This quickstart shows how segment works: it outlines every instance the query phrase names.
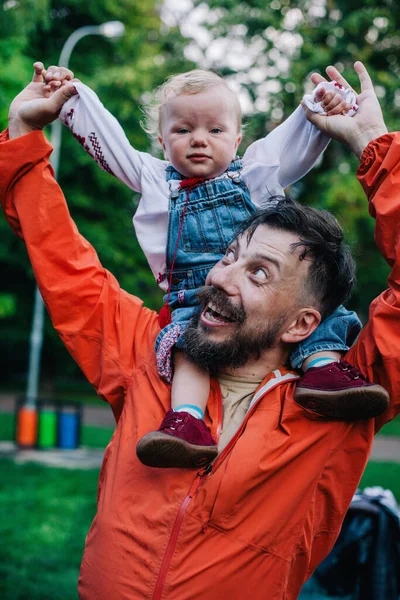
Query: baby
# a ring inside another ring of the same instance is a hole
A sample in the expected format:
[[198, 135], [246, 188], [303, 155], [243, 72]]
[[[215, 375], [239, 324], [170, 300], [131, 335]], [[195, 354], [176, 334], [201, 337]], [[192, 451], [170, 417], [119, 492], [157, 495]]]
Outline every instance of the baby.
[[[60, 118], [103, 170], [110, 172], [142, 196], [134, 220], [136, 234], [158, 284], [166, 292], [164, 308], [160, 312], [160, 330], [156, 343], [157, 364], [160, 375], [172, 383], [171, 406], [158, 430], [146, 434], [137, 445], [138, 458], [146, 465], [160, 467], [200, 467], [210, 462], [218, 455], [218, 448], [203, 419], [210, 388], [210, 375], [185, 358], [185, 330], [194, 315], [199, 312], [197, 292], [204, 285], [208, 271], [222, 258], [239, 225], [270, 198], [281, 196], [285, 188], [301, 178], [310, 170], [328, 143], [329, 139], [307, 121], [301, 107], [266, 137], [252, 144], [240, 160], [236, 155], [242, 136], [242, 121], [239, 100], [223, 78], [210, 71], [194, 70], [168, 79], [158, 90], [156, 103], [148, 109], [147, 132], [157, 136], [164, 152], [165, 161], [132, 148], [118, 123], [103, 106], [94, 92], [80, 82], [76, 82], [77, 94], [64, 105]], [[320, 325], [310, 337], [298, 345], [291, 355], [291, 366], [306, 372], [294, 396], [298, 402], [329, 418], [348, 419], [368, 418], [386, 409], [388, 396], [382, 387], [366, 382], [361, 374], [340, 359], [360, 330], [360, 322], [355, 314], [340, 307]], [[335, 83], [317, 86], [313, 96], [305, 99], [309, 107], [329, 115], [356, 110], [355, 98]], [[52, 66], [43, 76], [48, 94], [73, 74]], [[225, 323], [227, 316], [211, 305], [200, 317], [207, 327]]]

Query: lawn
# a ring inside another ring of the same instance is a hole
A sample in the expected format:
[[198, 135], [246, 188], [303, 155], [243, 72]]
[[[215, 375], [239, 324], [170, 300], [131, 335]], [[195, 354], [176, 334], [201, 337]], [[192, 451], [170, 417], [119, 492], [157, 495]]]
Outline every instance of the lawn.
[[[85, 537], [95, 513], [96, 494], [98, 471], [74, 471], [50, 468], [34, 464], [17, 465], [12, 460], [0, 459], [0, 513], [3, 517], [0, 521], [0, 599], [5, 600], [77, 600], [77, 581]], [[360, 488], [376, 485], [391, 489], [400, 503], [400, 464], [370, 462], [363, 477]], [[105, 448], [113, 432], [111, 428], [84, 426], [82, 430], [82, 445], [89, 447]], [[0, 440], [12, 440], [14, 436], [14, 414], [0, 412]], [[400, 418], [384, 427], [380, 435], [400, 435]]]
[[379, 435], [388, 435], [399, 436], [400, 438], [400, 416], [399, 416], [388, 423], [382, 428], [378, 434]]
[[[3, 483], [0, 487], [0, 514], [7, 517], [0, 520], [0, 599], [5, 600], [77, 600], [76, 585], [85, 537], [95, 512], [96, 491], [98, 471], [73, 471], [49, 468], [34, 464], [17, 465], [13, 461], [2, 459], [0, 463], [0, 478]], [[360, 487], [379, 485], [391, 488], [400, 502], [400, 464], [369, 463]]]
[[33, 464], [17, 465], [12, 461], [3, 459], [0, 463], [0, 478], [3, 483], [0, 487], [0, 538], [2, 542], [0, 548], [0, 599], [5, 600], [72, 600], [77, 598], [76, 585], [85, 537], [95, 512], [96, 492], [98, 471], [68, 471], [61, 469], [55, 469]]

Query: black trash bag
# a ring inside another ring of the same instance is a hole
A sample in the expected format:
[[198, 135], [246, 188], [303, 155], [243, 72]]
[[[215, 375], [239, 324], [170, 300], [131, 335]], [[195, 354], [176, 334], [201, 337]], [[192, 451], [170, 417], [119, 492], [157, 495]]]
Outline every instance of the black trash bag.
[[356, 493], [344, 521], [340, 535], [332, 551], [316, 570], [311, 578], [303, 587], [299, 600], [388, 600], [400, 600], [400, 514], [393, 496], [390, 491], [375, 487]]

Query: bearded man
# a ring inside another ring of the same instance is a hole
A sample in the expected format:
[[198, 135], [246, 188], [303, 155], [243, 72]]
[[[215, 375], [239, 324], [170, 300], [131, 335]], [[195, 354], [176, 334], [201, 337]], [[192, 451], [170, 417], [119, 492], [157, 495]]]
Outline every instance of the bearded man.
[[[349, 371], [356, 366], [364, 376], [384, 386], [392, 396], [388, 410], [378, 418], [350, 423], [324, 420], [294, 401], [293, 394], [298, 375], [285, 367], [292, 346], [312, 333], [323, 315], [350, 293], [353, 278], [353, 263], [335, 219], [287, 200], [270, 206], [250, 220], [229, 247], [224, 258], [211, 270], [202, 297], [202, 313], [189, 330], [187, 342], [192, 360], [214, 373], [206, 420], [221, 450], [213, 464], [199, 471], [149, 468], [140, 463], [134, 451], [138, 440], [160, 422], [170, 406], [170, 387], [158, 376], [153, 344], [159, 331], [157, 315], [121, 289], [113, 276], [102, 267], [94, 250], [77, 232], [47, 158], [52, 150], [39, 129], [56, 118], [63, 102], [74, 92], [72, 83], [64, 86], [50, 98], [43, 98], [41, 78], [37, 78], [12, 102], [8, 130], [0, 138], [0, 196], [9, 224], [26, 244], [41, 293], [59, 335], [100, 396], [110, 404], [118, 424], [106, 451], [99, 480], [97, 513], [87, 538], [78, 589], [82, 600], [162, 599], [175, 600], [266, 599], [295, 600], [304, 582], [332, 548], [367, 461], [375, 431], [400, 411], [400, 296], [400, 253], [396, 224], [400, 219], [399, 185], [400, 135], [387, 133], [370, 78], [362, 63], [355, 64], [362, 88], [355, 117], [306, 115], [326, 133], [348, 145], [361, 160], [358, 176], [370, 201], [370, 212], [376, 219], [376, 238], [379, 249], [392, 267], [388, 289], [371, 304], [370, 320], [346, 356]], [[347, 82], [331, 67], [328, 73], [347, 88]]]

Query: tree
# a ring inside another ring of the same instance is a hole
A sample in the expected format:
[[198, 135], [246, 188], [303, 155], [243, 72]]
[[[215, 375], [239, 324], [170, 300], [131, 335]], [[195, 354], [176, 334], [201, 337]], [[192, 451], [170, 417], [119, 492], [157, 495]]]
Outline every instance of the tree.
[[[77, 0], [28, 0], [23, 3], [7, 0], [0, 10], [0, 27], [2, 34], [0, 41], [0, 117], [2, 125], [6, 126], [9, 103], [31, 77], [33, 61], [40, 59], [47, 65], [57, 64], [61, 49], [69, 34], [80, 26], [98, 24], [112, 20], [123, 20], [126, 30], [124, 37], [112, 43], [100, 36], [84, 37], [75, 47], [70, 64], [76, 75], [93, 88], [120, 121], [132, 144], [140, 150], [149, 150], [150, 142], [140, 126], [142, 95], [161, 83], [171, 68], [169, 58], [173, 53], [178, 70], [191, 69], [192, 63], [183, 58], [181, 37], [177, 28], [162, 28], [155, 0], [133, 3], [129, 0], [100, 0], [84, 3]], [[120, 183], [100, 170], [73, 139], [69, 131], [64, 129], [59, 180], [66, 196], [72, 215], [81, 231], [96, 248], [104, 265], [112, 271], [125, 289], [142, 297], [148, 305], [156, 308], [162, 305], [162, 297], [134, 235], [132, 216], [137, 198]], [[11, 375], [23, 381], [27, 367], [34, 285], [34, 278], [24, 247], [12, 233], [4, 219], [0, 219], [0, 262], [3, 282], [0, 299], [2, 374], [9, 379]], [[43, 371], [48, 377], [75, 374], [77, 370], [47, 320], [43, 350]]]
[[[389, 129], [395, 129], [400, 115], [399, 66], [399, 35], [400, 17], [395, 0], [302, 0], [295, 2], [288, 0], [276, 0], [266, 3], [261, 0], [193, 0], [193, 10], [181, 14], [181, 28], [189, 37], [187, 49], [189, 55], [208, 68], [216, 68], [231, 80], [234, 87], [239, 88], [248, 116], [243, 146], [264, 135], [291, 113], [300, 101], [304, 92], [310, 90], [309, 75], [314, 71], [324, 72], [326, 66], [333, 64], [346, 76], [355, 89], [359, 89], [358, 81], [353, 69], [353, 63], [358, 59], [366, 63], [374, 82]], [[353, 247], [358, 265], [358, 286], [350, 304], [366, 320], [370, 301], [386, 286], [387, 266], [377, 254], [373, 239], [373, 222], [369, 216], [365, 197], [354, 176], [358, 163], [356, 158], [338, 144], [332, 143], [325, 153], [321, 162], [300, 182], [288, 191], [302, 202], [332, 211], [340, 220]]]

